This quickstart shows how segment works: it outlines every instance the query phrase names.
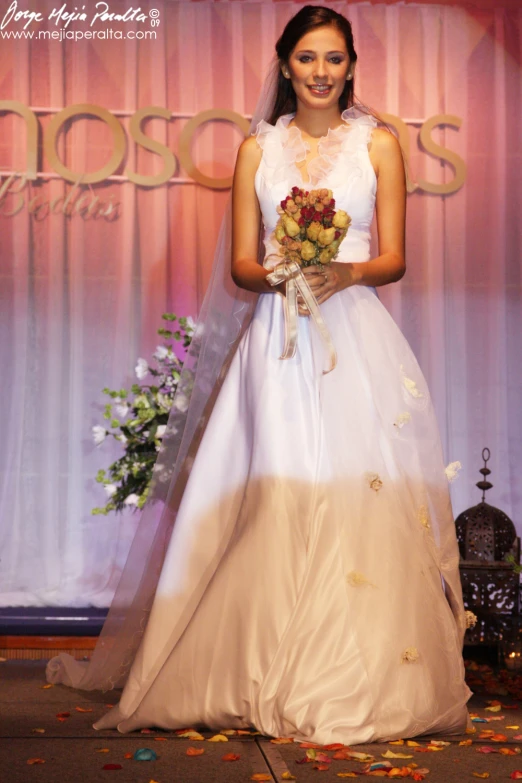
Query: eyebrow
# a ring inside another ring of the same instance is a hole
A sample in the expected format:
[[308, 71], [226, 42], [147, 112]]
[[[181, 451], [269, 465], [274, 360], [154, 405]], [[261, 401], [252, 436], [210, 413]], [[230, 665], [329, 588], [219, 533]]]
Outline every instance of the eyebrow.
[[[304, 53], [311, 54], [317, 53], [313, 50], [300, 50], [295, 54], [300, 54]], [[328, 52], [326, 53], [328, 54], [340, 54], [344, 55], [346, 53], [339, 50], [333, 50]]]

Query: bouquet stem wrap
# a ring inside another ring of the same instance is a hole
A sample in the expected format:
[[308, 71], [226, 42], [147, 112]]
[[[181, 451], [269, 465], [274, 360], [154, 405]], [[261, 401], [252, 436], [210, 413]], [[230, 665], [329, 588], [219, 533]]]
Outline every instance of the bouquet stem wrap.
[[280, 359], [292, 358], [295, 354], [297, 345], [298, 327], [298, 318], [297, 293], [300, 293], [321, 336], [327, 348], [330, 361], [330, 368], [322, 371], [324, 375], [334, 369], [337, 363], [337, 355], [328, 329], [320, 312], [318, 303], [305, 277], [299, 264], [295, 261], [279, 263], [267, 276], [266, 280], [273, 286], [286, 282], [286, 294], [284, 304], [285, 330], [285, 341], [283, 351]]

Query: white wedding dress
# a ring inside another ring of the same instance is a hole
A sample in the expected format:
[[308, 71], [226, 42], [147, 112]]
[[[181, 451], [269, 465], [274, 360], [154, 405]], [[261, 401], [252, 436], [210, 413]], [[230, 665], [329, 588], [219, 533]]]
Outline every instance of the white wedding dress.
[[[469, 723], [466, 703], [471, 694], [465, 683], [461, 653], [465, 624], [458, 570], [458, 552], [448, 487], [436, 420], [425, 380], [403, 335], [371, 287], [354, 286], [334, 295], [320, 307], [339, 357], [335, 370], [322, 374], [329, 360], [311, 319], [299, 317], [297, 353], [293, 359], [280, 360], [284, 332], [283, 297], [278, 293], [260, 294], [251, 324], [239, 344], [198, 451], [173, 530], [148, 624], [118, 705], [94, 725], [98, 729], [116, 727], [121, 733], [152, 726], [173, 729], [205, 725], [213, 729], [254, 727], [264, 734], [317, 742], [354, 744], [434, 733], [463, 731]], [[336, 260], [358, 262], [369, 259], [370, 225], [374, 211], [376, 179], [368, 153], [374, 119], [351, 109], [343, 113], [343, 123], [320, 140], [317, 156], [308, 163], [308, 181], [303, 180], [295, 161], [304, 160], [308, 148], [297, 127], [287, 127], [294, 114], [281, 116], [274, 127], [262, 120], [256, 137], [264, 153], [254, 181], [263, 216], [267, 256], [278, 249], [271, 235], [278, 219], [276, 207], [293, 185], [332, 188], [337, 208], [347, 210], [353, 221]], [[48, 666], [48, 679], [74, 685], [71, 667], [61, 655]]]

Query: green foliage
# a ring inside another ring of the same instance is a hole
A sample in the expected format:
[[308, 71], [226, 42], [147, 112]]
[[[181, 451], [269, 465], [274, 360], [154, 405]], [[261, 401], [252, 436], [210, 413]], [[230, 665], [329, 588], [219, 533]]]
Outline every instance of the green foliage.
[[[136, 373], [143, 382], [132, 384], [130, 393], [125, 388], [117, 391], [104, 387], [103, 392], [112, 400], [104, 406], [103, 418], [110, 424], [93, 427], [93, 437], [98, 445], [110, 435], [123, 444], [124, 454], [106, 469], [99, 469], [94, 480], [104, 486], [109, 499], [105, 506], [92, 508], [92, 515], [106, 515], [112, 511], [121, 511], [126, 506], [143, 507], [148, 495], [154, 466], [179, 380], [183, 362], [174, 354], [172, 340], [181, 341], [185, 349], [190, 345], [194, 331], [192, 318], [178, 317], [171, 313], [164, 313], [161, 319], [179, 327], [174, 330], [159, 328], [157, 333], [166, 339], [164, 345], [158, 347], [154, 355], [157, 364], [155, 368], [142, 359], [137, 360]], [[151, 383], [144, 382], [144, 377], [152, 377]]]

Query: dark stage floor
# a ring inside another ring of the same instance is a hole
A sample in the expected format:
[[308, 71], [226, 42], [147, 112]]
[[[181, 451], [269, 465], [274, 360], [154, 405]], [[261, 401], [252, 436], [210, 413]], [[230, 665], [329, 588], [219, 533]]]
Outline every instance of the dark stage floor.
[[[5, 661], [0, 664], [0, 781], [8, 783], [61, 783], [105, 781], [113, 774], [119, 781], [142, 783], [177, 783], [230, 782], [256, 780], [282, 781], [296, 778], [298, 782], [338, 780], [348, 772], [362, 778], [367, 761], [333, 759], [335, 750], [325, 751], [332, 761], [321, 764], [315, 761], [299, 764], [295, 763], [306, 757], [307, 750], [295, 744], [277, 744], [264, 737], [228, 735], [228, 742], [208, 742], [216, 732], [205, 733], [205, 741], [178, 738], [172, 733], [160, 730], [149, 733], [118, 734], [116, 730], [96, 732], [90, 726], [117, 698], [117, 692], [105, 694], [71, 690], [61, 686], [45, 688], [44, 661]], [[384, 761], [383, 754], [390, 751], [408, 756], [389, 760], [399, 768], [417, 764], [413, 771], [430, 769], [426, 776], [428, 783], [461, 783], [479, 779], [472, 773], [489, 773], [489, 781], [508, 781], [515, 770], [522, 769], [522, 754], [518, 755], [521, 744], [515, 737], [522, 736], [522, 712], [517, 701], [507, 694], [495, 696], [490, 694], [475, 694], [470, 704], [471, 713], [489, 722], [475, 722], [476, 733], [456, 737], [433, 737], [451, 743], [437, 750], [424, 738], [415, 746], [381, 743], [354, 747], [353, 751], [370, 754], [377, 761]], [[140, 747], [154, 750], [158, 760], [139, 761], [131, 757]], [[497, 698], [502, 704], [499, 712], [486, 711], [487, 701]], [[205, 750], [203, 754], [195, 756], [186, 755], [189, 747]], [[227, 753], [240, 757], [233, 761], [222, 760]], [[122, 766], [116, 769], [104, 769], [106, 764]], [[483, 747], [492, 748], [495, 752], [478, 752]], [[488, 732], [498, 736], [494, 738], [480, 733]], [[36, 758], [41, 762], [27, 763]]]

